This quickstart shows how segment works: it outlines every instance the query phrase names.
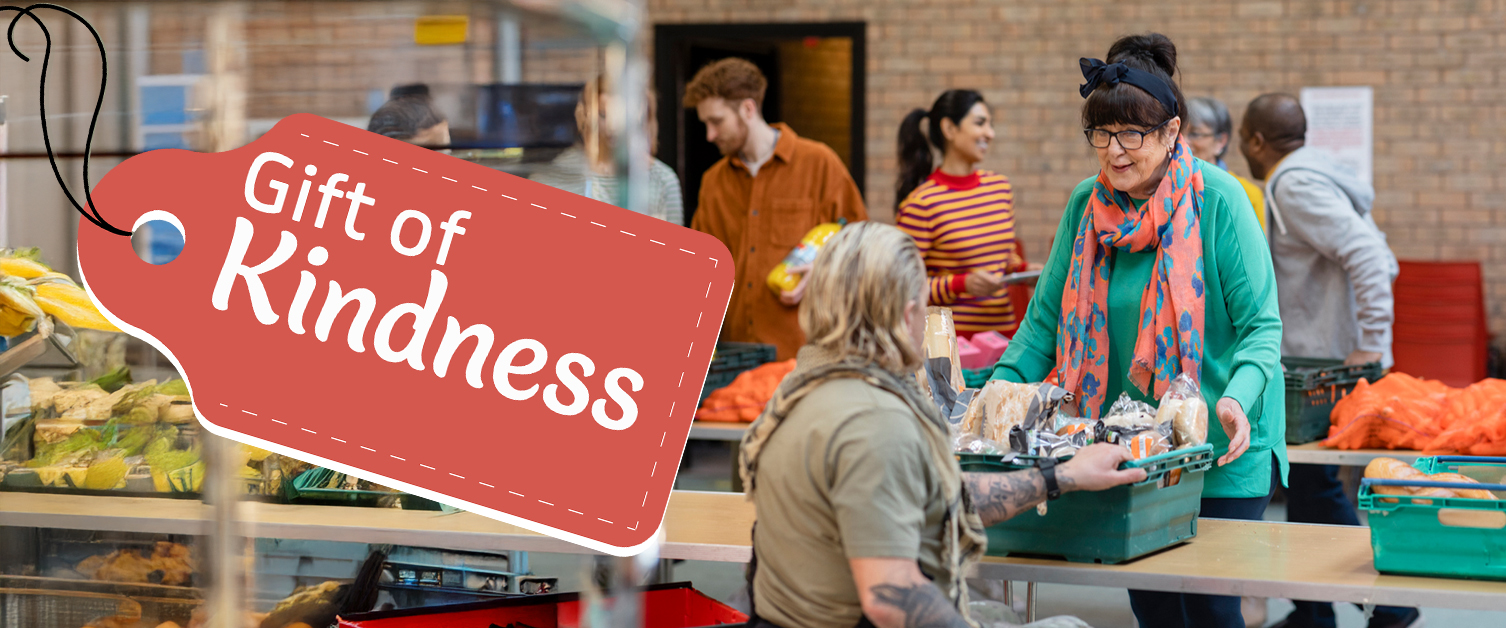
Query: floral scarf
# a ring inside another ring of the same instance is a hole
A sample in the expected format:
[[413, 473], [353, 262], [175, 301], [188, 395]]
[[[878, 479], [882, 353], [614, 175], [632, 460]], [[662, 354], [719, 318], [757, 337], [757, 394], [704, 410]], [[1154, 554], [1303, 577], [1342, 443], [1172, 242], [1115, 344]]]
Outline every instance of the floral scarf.
[[1203, 245], [1200, 230], [1204, 185], [1200, 167], [1185, 142], [1179, 137], [1166, 175], [1151, 198], [1138, 210], [1125, 192], [1115, 190], [1101, 171], [1074, 240], [1069, 275], [1063, 291], [1056, 355], [1062, 386], [1078, 395], [1085, 416], [1099, 417], [1105, 397], [1108, 353], [1108, 287], [1115, 249], [1133, 253], [1155, 251], [1155, 272], [1142, 297], [1138, 333], [1128, 375], [1129, 382], [1146, 395], [1162, 396], [1170, 382], [1183, 372], [1199, 377], [1202, 363], [1205, 295]]

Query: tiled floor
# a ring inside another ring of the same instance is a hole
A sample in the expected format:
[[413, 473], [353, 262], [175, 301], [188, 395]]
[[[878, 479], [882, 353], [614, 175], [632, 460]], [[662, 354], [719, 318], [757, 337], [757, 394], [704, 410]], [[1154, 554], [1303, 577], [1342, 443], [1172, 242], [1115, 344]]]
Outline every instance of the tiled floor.
[[[1135, 628], [1136, 624], [1130, 609], [1126, 590], [1043, 584], [1037, 587], [1038, 618], [1056, 615], [1075, 615], [1096, 628]], [[697, 490], [730, 490], [731, 447], [722, 443], [692, 443], [689, 465], [681, 470], [677, 480], [677, 488]], [[738, 607], [744, 581], [743, 566], [723, 563], [683, 562], [674, 567], [671, 577], [677, 581], [690, 581], [700, 590], [718, 599]], [[1506, 626], [1506, 612], [1483, 612], [1425, 608], [1423, 614], [1425, 625], [1431, 628], [1465, 628]], [[578, 590], [580, 579], [569, 574], [578, 574], [588, 559], [575, 556], [533, 554], [530, 564], [536, 573], [561, 576], [561, 590]], [[1338, 628], [1366, 628], [1365, 620], [1359, 608], [1350, 604], [1336, 605]], [[1288, 600], [1267, 600], [1267, 626], [1281, 619], [1294, 608]], [[1280, 502], [1272, 504], [1265, 515], [1268, 520], [1286, 520], [1285, 506]], [[1015, 586], [1017, 604], [1022, 611], [1025, 586], [1019, 582]]]

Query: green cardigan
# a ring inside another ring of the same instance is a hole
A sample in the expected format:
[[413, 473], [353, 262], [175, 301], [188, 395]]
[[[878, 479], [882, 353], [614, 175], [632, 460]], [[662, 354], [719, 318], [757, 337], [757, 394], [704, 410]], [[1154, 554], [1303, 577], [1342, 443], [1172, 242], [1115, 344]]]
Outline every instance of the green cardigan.
[[[1216, 417], [1215, 404], [1222, 397], [1232, 397], [1245, 410], [1251, 425], [1251, 446], [1240, 458], [1224, 467], [1215, 466], [1205, 477], [1203, 497], [1222, 498], [1264, 497], [1270, 490], [1273, 456], [1280, 466], [1283, 485], [1287, 474], [1284, 382], [1279, 361], [1282, 330], [1270, 251], [1247, 196], [1239, 182], [1221, 169], [1200, 160], [1205, 183], [1201, 222], [1207, 291], [1204, 327], [1205, 350], [1201, 378], [1202, 393], [1210, 408], [1209, 440], [1215, 447], [1215, 459], [1227, 452], [1228, 439]], [[1016, 382], [1041, 382], [1054, 368], [1063, 288], [1070, 266], [1071, 247], [1097, 176], [1076, 185], [1057, 231], [1055, 241], [1022, 325], [992, 374], [992, 378]], [[1136, 338], [1141, 296], [1151, 280], [1154, 252], [1130, 253], [1115, 250], [1108, 295], [1110, 349], [1104, 410], [1124, 391], [1154, 406], [1159, 402], [1139, 393], [1126, 377]]]

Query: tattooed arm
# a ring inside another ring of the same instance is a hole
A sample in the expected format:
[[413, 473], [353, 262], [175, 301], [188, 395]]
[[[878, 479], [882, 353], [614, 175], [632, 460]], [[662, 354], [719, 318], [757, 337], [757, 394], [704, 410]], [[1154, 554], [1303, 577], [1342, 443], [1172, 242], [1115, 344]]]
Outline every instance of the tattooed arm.
[[[1030, 469], [1008, 473], [964, 473], [964, 481], [986, 526], [1006, 520], [1037, 505], [1046, 499], [1045, 481], [1039, 470]], [[1071, 460], [1056, 467], [1057, 484], [1063, 493], [1079, 490], [1097, 491], [1143, 480], [1147, 473], [1141, 469], [1117, 470], [1119, 464], [1130, 459], [1129, 450], [1116, 445], [1098, 444], [1081, 449]]]
[[[1045, 483], [1040, 471], [1036, 468], [1008, 473], [964, 473], [964, 481], [972, 495], [974, 503], [986, 527], [1009, 519], [1037, 505], [1046, 499]], [[1058, 483], [1064, 493], [1068, 490], [1058, 468]]]
[[922, 575], [915, 560], [898, 558], [855, 558], [849, 560], [855, 583], [859, 592], [864, 615], [879, 628], [966, 628], [966, 624], [939, 588]]

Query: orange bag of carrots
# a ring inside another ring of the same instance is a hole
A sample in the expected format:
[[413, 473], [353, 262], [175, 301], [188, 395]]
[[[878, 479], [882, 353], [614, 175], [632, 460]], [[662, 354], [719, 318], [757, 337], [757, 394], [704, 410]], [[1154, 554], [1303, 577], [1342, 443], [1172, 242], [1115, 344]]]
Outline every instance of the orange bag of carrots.
[[786, 375], [793, 371], [796, 361], [792, 359], [781, 362], [769, 363], [741, 373], [727, 386], [713, 391], [703, 402], [696, 414], [696, 420], [726, 422], [752, 422], [760, 415]]
[[1442, 430], [1438, 424], [1446, 411], [1453, 390], [1440, 382], [1420, 379], [1402, 373], [1391, 373], [1372, 385], [1362, 379], [1351, 394], [1337, 403], [1331, 415], [1331, 425], [1328, 439], [1323, 442], [1325, 446], [1341, 449], [1424, 449]]

